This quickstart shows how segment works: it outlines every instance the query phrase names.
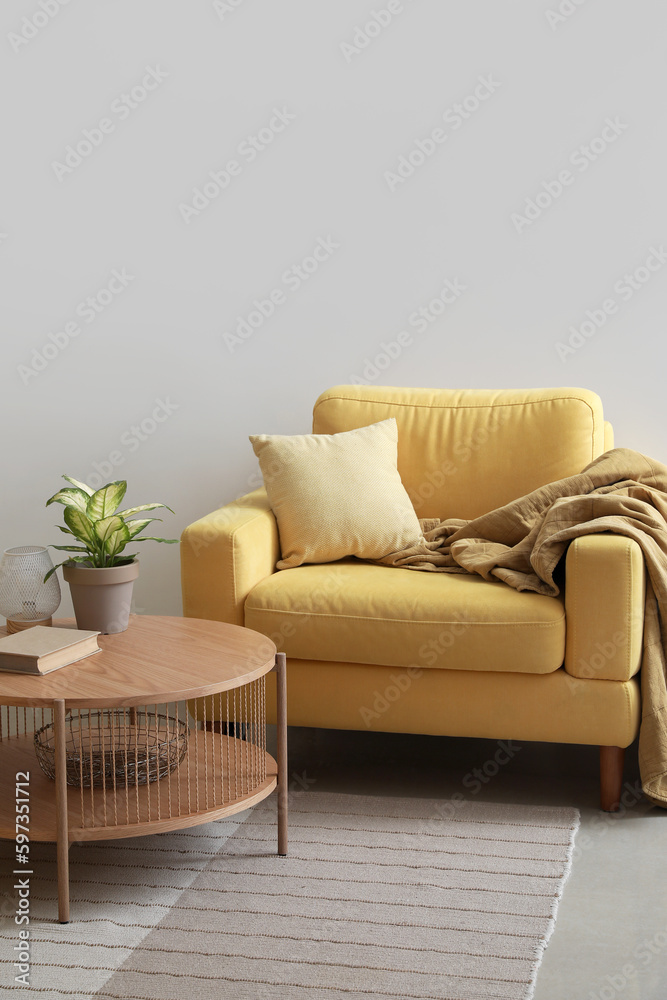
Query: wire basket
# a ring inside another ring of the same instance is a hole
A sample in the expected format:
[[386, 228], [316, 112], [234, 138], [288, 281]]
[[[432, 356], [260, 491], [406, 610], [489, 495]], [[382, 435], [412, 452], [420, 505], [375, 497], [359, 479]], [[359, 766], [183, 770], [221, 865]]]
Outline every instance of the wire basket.
[[[165, 777], [176, 769], [187, 753], [188, 741], [188, 725], [175, 716], [135, 709], [102, 709], [68, 715], [66, 722], [66, 780], [68, 785], [79, 787], [104, 787], [108, 789], [147, 784]], [[50, 779], [55, 780], [55, 735], [53, 725], [48, 723], [34, 733], [35, 750], [41, 769]]]

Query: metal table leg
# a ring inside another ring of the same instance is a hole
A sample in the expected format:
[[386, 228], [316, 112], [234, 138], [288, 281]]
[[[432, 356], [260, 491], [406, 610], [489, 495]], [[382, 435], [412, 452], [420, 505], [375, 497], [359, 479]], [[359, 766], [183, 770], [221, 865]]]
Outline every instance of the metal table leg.
[[286, 855], [288, 851], [288, 760], [287, 737], [287, 695], [286, 672], [286, 654], [278, 652], [276, 656], [277, 690], [277, 753], [278, 775], [278, 855]]
[[56, 823], [57, 845], [58, 903], [58, 916], [61, 923], [69, 923], [69, 852], [66, 766], [65, 700], [59, 699], [54, 702], [55, 761], [56, 777]]

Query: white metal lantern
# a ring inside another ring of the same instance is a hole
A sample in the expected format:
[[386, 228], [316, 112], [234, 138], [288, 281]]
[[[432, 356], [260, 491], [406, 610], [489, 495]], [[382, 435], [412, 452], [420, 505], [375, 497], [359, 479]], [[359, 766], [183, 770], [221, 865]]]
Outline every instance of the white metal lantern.
[[37, 625], [51, 625], [53, 615], [59, 606], [61, 598], [59, 582], [55, 572], [45, 584], [44, 577], [53, 566], [47, 547], [27, 545], [6, 549], [0, 562], [0, 613], [7, 618], [7, 632], [12, 633]]

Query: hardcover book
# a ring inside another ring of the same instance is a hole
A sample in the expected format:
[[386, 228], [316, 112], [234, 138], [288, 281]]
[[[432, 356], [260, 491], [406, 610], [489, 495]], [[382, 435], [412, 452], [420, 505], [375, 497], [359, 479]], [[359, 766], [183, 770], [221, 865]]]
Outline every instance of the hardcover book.
[[100, 650], [97, 638], [100, 632], [55, 627], [35, 626], [19, 632], [0, 638], [0, 671], [7, 671], [41, 675], [72, 663]]

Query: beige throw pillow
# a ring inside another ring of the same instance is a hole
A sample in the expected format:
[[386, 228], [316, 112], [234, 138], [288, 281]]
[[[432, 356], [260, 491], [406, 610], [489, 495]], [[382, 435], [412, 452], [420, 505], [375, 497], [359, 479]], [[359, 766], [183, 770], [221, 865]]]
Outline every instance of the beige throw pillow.
[[273, 435], [250, 436], [250, 440], [259, 461], [270, 503], [278, 523], [282, 558], [277, 564], [278, 569], [292, 568], [302, 564], [330, 562], [348, 556], [377, 559], [415, 543], [421, 536], [419, 521], [397, 470], [397, 425], [394, 417], [368, 426], [336, 434], [312, 434], [291, 436]]

